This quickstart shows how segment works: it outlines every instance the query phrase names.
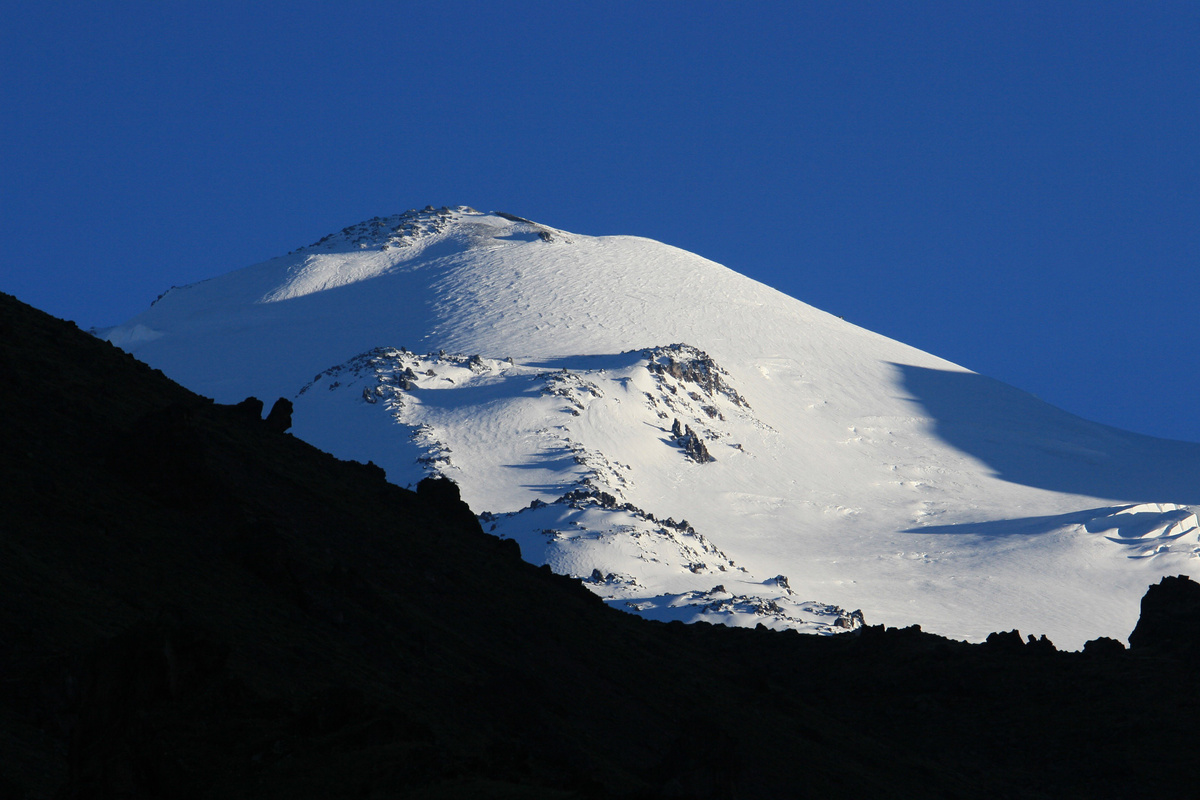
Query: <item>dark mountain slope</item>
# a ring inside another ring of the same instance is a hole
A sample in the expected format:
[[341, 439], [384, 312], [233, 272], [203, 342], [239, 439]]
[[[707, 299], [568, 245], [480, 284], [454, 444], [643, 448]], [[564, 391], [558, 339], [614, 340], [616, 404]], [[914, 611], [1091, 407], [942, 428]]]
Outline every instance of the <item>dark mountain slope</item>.
[[0, 325], [0, 796], [58, 797], [821, 797], [1124, 796], [1189, 788], [1198, 700], [1187, 662], [1160, 636], [1133, 653], [1065, 654], [1012, 641], [976, 647], [909, 631], [873, 629], [829, 640], [760, 631], [655, 624], [610, 610], [577, 583], [523, 563], [510, 546], [484, 534], [451, 487], [427, 482], [417, 494], [389, 485], [378, 468], [337, 460], [269, 427], [254, 408], [219, 406], [195, 396], [109, 345], [3, 295]]

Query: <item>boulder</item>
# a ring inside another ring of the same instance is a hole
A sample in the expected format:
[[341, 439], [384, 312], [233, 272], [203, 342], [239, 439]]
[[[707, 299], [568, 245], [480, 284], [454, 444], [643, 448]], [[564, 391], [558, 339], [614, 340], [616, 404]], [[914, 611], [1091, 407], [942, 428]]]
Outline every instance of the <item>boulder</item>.
[[267, 416], [265, 421], [268, 427], [272, 430], [282, 433], [288, 430], [292, 425], [293, 404], [290, 400], [282, 397], [276, 400]]
[[1139, 622], [1129, 636], [1130, 652], [1137, 654], [1168, 655], [1200, 661], [1200, 585], [1192, 581], [1185, 575], [1163, 577], [1159, 584], [1151, 585], [1142, 599]]

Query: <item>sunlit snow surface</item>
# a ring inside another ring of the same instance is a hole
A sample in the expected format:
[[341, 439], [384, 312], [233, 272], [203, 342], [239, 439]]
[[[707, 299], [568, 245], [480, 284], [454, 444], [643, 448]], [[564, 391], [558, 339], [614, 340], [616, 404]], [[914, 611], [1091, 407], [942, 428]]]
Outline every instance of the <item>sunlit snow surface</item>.
[[1016, 627], [1073, 649], [1100, 635], [1124, 639], [1137, 621], [1138, 600], [1150, 582], [1200, 567], [1196, 518], [1186, 504], [1200, 502], [1200, 446], [1144, 437], [1081, 420], [1017, 390], [831, 316], [697, 256], [644, 238], [579, 236], [512, 217], [460, 208], [422, 211], [368, 221], [280, 258], [168, 293], [146, 312], [106, 336], [195, 391], [232, 403], [248, 395], [295, 398], [295, 434], [341, 457], [375, 461], [401, 486], [436, 471], [454, 479], [488, 531], [519, 541], [526, 559], [581, 578], [612, 605], [652, 617], [830, 632], [856, 627], [860, 608], [868, 623], [913, 624], [953, 637], [978, 640], [991, 631]]

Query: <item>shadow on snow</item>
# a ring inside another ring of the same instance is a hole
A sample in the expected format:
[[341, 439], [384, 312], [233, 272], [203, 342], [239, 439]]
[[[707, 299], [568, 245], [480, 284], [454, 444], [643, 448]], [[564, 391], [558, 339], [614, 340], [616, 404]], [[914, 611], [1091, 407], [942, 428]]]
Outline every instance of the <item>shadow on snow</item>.
[[1052, 515], [938, 525], [931, 525], [903, 530], [902, 533], [998, 536], [1033, 536], [1049, 533], [1070, 525], [1085, 525], [1099, 518], [1104, 518], [1130, 506], [1113, 506], [1096, 508], [1056, 515]]
[[[999, 381], [978, 374], [895, 364], [911, 401], [920, 405], [933, 424], [934, 432], [949, 445], [985, 463], [1003, 480], [1040, 489], [1125, 501], [1200, 504], [1200, 444], [1155, 438], [1122, 430], [1084, 420]], [[943, 527], [942, 532], [980, 532], [981, 526], [994, 525], [996, 534], [1010, 527], [1012, 532], [1034, 532], [1047, 518], [1032, 518]], [[920, 529], [920, 533], [939, 532], [939, 525]]]

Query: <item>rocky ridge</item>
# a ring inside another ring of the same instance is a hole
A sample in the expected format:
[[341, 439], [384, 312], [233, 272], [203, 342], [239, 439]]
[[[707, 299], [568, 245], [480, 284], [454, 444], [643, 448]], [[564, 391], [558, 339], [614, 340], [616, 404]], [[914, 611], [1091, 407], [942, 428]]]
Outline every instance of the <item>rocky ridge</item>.
[[[451, 481], [424, 479], [413, 493], [387, 483], [380, 468], [333, 458], [280, 431], [286, 406], [268, 423], [258, 400], [221, 405], [192, 394], [117, 349], [0, 294], [1, 445], [0, 626], [5, 658], [0, 658], [0, 796], [30, 798], [291, 798], [432, 797], [627, 798], [672, 797], [971, 798], [1057, 798], [1187, 797], [1193, 793], [1195, 727], [1200, 705], [1194, 675], [1200, 620], [1200, 585], [1171, 575], [1147, 591], [1130, 647], [1098, 637], [1076, 654], [1013, 631], [980, 646], [934, 636], [916, 627], [863, 626], [842, 636], [807, 636], [755, 628], [657, 623], [614, 612], [574, 581], [520, 561], [512, 544], [484, 534]], [[727, 574], [706, 593], [708, 604], [741, 603]], [[768, 579], [781, 595], [792, 590], [786, 577]]]
[[[800, 598], [770, 580], [757, 579], [687, 522], [660, 516], [629, 501], [626, 495], [634, 479], [630, 466], [587, 444], [570, 422], [534, 430], [561, 459], [573, 462], [572, 481], [555, 486], [556, 497], [534, 499], [524, 508], [481, 512], [485, 531], [518, 543], [526, 560], [584, 580], [587, 586], [614, 606], [651, 618], [767, 627], [825, 634], [854, 629], [862, 624], [862, 613]], [[409, 435], [405, 455], [413, 452], [421, 473], [405, 472], [400, 460], [385, 462], [389, 476], [412, 484], [426, 473], [461, 479], [455, 457], [462, 426], [472, 426], [472, 415], [459, 413], [452, 423], [439, 416], [438, 392], [485, 392], [488, 399], [538, 397], [572, 418], [584, 418], [593, 402], [629, 397], [628, 384], [644, 385], [638, 424], [648, 426], [689, 461], [700, 466], [715, 460], [709, 447], [742, 447], [728, 441], [727, 414], [757, 423], [748, 402], [732, 387], [728, 374], [708, 354], [690, 345], [679, 343], [622, 354], [619, 361], [603, 367], [564, 366], [553, 371], [479, 354], [415, 353], [405, 348], [376, 348], [315, 376], [296, 396], [300, 405], [315, 392], [333, 392], [384, 412]], [[685, 588], [665, 593], [650, 588], [664, 577], [708, 574], [729, 576], [730, 591]], [[641, 567], [636, 571], [622, 561], [632, 556]]]

